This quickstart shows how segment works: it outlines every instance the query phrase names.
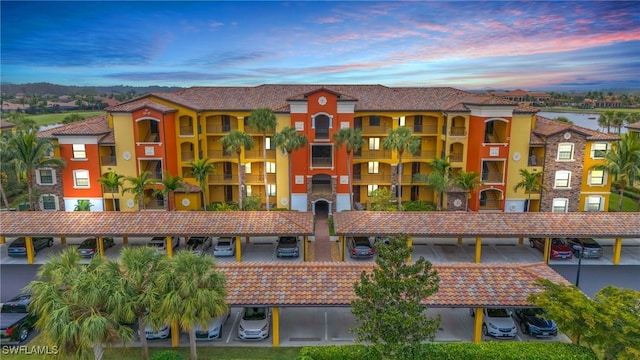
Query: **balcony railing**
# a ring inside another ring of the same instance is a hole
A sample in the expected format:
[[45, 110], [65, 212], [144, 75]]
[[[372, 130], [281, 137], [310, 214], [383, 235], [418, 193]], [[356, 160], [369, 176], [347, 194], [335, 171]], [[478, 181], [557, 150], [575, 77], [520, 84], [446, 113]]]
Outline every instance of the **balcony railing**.
[[145, 206], [144, 206], [146, 210], [152, 210], [165, 209], [165, 207], [166, 201], [162, 199], [152, 199], [146, 198], [145, 201]]
[[331, 184], [312, 184], [312, 193], [317, 194], [322, 194], [327, 195], [332, 193], [332, 188]]
[[450, 162], [462, 162], [463, 160], [463, 153], [451, 153], [449, 157]]
[[486, 183], [502, 183], [503, 181], [503, 173], [497, 172], [493, 172], [489, 171], [491, 172], [484, 172], [483, 171], [481, 180]]
[[209, 133], [226, 133], [232, 130], [237, 130], [238, 128], [237, 124], [207, 124], [206, 127], [206, 132]]
[[117, 164], [117, 157], [115, 156], [102, 156], [101, 158], [101, 162], [102, 166], [116, 166]]
[[388, 150], [368, 150], [362, 151], [362, 150], [358, 152], [353, 154], [354, 159], [355, 158], [362, 159], [387, 159], [391, 157], [392, 152]]
[[[245, 182], [248, 183], [262, 183], [264, 182], [264, 178], [263, 174], [245, 174]], [[267, 182], [271, 184], [274, 184], [276, 180], [276, 175], [274, 174], [267, 174]]]
[[180, 135], [182, 135], [189, 136], [194, 135], [194, 130], [193, 126], [180, 126]]
[[195, 156], [194, 152], [190, 151], [182, 151], [181, 154], [182, 161], [193, 161], [195, 157]]
[[528, 159], [528, 166], [543, 166], [543, 159], [544, 158], [533, 155], [530, 155]]
[[361, 128], [362, 132], [363, 135], [378, 134], [386, 134], [392, 129], [392, 125], [389, 123], [381, 123], [380, 126], [364, 126]]
[[238, 183], [238, 178], [236, 174], [210, 174], [208, 177], [208, 182], [211, 183]]
[[313, 157], [311, 162], [311, 166], [313, 167], [324, 168], [328, 168], [332, 167], [332, 157]]
[[466, 136], [467, 134], [466, 128], [464, 127], [451, 127], [450, 130], [450, 135], [453, 136]]
[[385, 184], [391, 182], [391, 175], [387, 173], [381, 174], [364, 174], [354, 175], [353, 184], [362, 184], [364, 183], [369, 184]]
[[[245, 157], [248, 158], [256, 158], [262, 159], [263, 155], [263, 151], [261, 150], [248, 150], [246, 151], [245, 152]], [[271, 149], [267, 149], [266, 151], [266, 155], [267, 159], [275, 159], [275, 150]]]
[[207, 152], [208, 158], [214, 159], [217, 158], [235, 158], [237, 154], [233, 154], [227, 153], [222, 150], [208, 150]]
[[413, 133], [424, 134], [437, 134], [438, 129], [438, 125], [427, 124], [424, 124], [420, 125], [414, 125], [411, 127], [413, 131]]
[[485, 200], [481, 199], [480, 201], [480, 205], [479, 209], [482, 210], [500, 210], [501, 208], [501, 204], [502, 200], [494, 199], [487, 199]]
[[407, 158], [420, 159], [433, 160], [436, 156], [436, 151], [434, 150], [423, 150], [415, 154], [410, 153], [406, 153], [403, 155], [407, 157]]

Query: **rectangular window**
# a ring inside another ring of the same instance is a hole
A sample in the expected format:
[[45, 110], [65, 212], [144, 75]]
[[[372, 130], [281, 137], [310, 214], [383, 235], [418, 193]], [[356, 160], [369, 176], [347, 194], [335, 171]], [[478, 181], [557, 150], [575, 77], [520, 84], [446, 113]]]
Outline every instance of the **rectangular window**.
[[74, 187], [81, 188], [88, 188], [90, 187], [89, 176], [89, 172], [86, 170], [77, 170], [73, 172], [74, 176]]
[[73, 156], [74, 159], [86, 159], [86, 152], [85, 145], [83, 144], [72, 144]]
[[378, 189], [378, 185], [367, 185], [368, 196], [371, 196], [372, 192]]
[[320, 145], [312, 144], [311, 147], [311, 166], [314, 168], [333, 168], [333, 145]]
[[587, 199], [586, 211], [591, 212], [598, 212], [603, 211], [603, 209], [604, 199], [600, 196], [588, 196]]
[[380, 138], [376, 137], [372, 138], [369, 138], [369, 150], [379, 150], [380, 148]]
[[246, 185], [245, 188], [246, 190], [246, 194], [247, 196], [251, 196], [252, 194], [252, 185]]
[[567, 212], [568, 208], [568, 199], [558, 198], [554, 199], [553, 200], [553, 205], [552, 212]]
[[57, 210], [57, 201], [56, 196], [52, 195], [43, 195], [41, 196], [42, 208], [44, 210]]
[[379, 162], [375, 161], [373, 162], [368, 162], [368, 173], [371, 174], [378, 174], [379, 172]]
[[591, 149], [591, 157], [595, 159], [603, 159], [607, 150], [608, 146], [607, 143], [593, 143]]
[[604, 185], [605, 181], [605, 174], [603, 170], [591, 170], [589, 173], [589, 185]]
[[379, 116], [373, 115], [375, 116], [369, 116], [369, 126], [380, 126], [380, 116]]
[[268, 150], [272, 150], [272, 138], [270, 137], [266, 137], [265, 140], [265, 149]]
[[274, 174], [276, 171], [276, 163], [272, 162], [267, 162], [266, 165], [266, 172], [269, 174]]
[[569, 188], [570, 186], [570, 182], [571, 172], [567, 171], [556, 171], [555, 176], [554, 188]]
[[252, 170], [251, 163], [246, 163], [245, 166], [245, 174], [250, 174]]
[[55, 180], [54, 171], [51, 169], [38, 169], [37, 174], [37, 183], [40, 185], [53, 185], [55, 184]]
[[269, 184], [268, 187], [268, 192], [269, 196], [276, 196], [276, 185], [272, 184]]
[[574, 144], [570, 143], [562, 143], [558, 145], [558, 149], [557, 160], [572, 160], [573, 158], [573, 154]]

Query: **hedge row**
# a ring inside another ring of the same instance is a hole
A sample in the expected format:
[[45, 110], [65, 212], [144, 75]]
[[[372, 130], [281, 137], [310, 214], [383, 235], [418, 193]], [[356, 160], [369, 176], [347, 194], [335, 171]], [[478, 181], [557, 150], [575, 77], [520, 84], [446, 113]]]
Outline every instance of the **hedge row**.
[[[473, 343], [433, 343], [425, 344], [411, 354], [406, 354], [405, 358], [424, 359], [453, 360], [465, 359], [474, 360], [563, 360], [567, 359], [576, 360], [597, 360], [598, 358], [592, 350], [582, 346], [571, 344], [555, 342], [499, 342], [491, 341], [477, 344]], [[305, 347], [301, 350], [299, 359], [304, 360], [377, 360], [383, 358], [370, 347], [359, 345], [347, 345], [343, 346], [321, 346]]]

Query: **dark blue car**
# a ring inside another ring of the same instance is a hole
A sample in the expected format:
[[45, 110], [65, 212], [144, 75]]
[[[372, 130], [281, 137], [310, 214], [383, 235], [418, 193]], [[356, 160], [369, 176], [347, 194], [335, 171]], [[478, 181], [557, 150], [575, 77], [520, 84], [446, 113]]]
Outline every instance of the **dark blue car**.
[[516, 309], [513, 314], [519, 324], [522, 333], [537, 337], [552, 337], [557, 335], [558, 331], [557, 325], [554, 321], [545, 318], [546, 312], [540, 308], [526, 308], [522, 309]]
[[[8, 248], [8, 255], [11, 257], [20, 257], [27, 256], [26, 241], [25, 237], [19, 237], [10, 244]], [[33, 240], [34, 256], [36, 255], [38, 251], [46, 247], [51, 247], [53, 244], [53, 237], [33, 237], [32, 240]]]

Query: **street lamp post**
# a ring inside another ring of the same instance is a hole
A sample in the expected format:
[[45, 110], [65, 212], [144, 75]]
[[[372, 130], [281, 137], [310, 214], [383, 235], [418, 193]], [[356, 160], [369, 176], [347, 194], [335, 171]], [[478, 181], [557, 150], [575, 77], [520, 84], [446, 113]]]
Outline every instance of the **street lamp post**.
[[581, 262], [583, 255], [584, 251], [584, 247], [583, 243], [581, 239], [579, 239], [580, 245], [580, 250], [578, 254], [579, 260], [578, 259], [578, 264], [576, 280], [576, 287], [580, 288], [579, 287], [579, 285], [581, 266]]

